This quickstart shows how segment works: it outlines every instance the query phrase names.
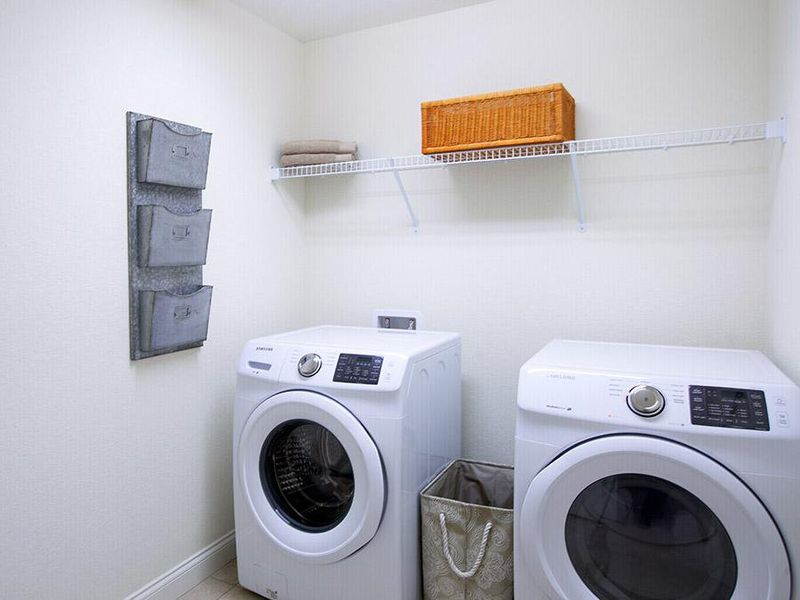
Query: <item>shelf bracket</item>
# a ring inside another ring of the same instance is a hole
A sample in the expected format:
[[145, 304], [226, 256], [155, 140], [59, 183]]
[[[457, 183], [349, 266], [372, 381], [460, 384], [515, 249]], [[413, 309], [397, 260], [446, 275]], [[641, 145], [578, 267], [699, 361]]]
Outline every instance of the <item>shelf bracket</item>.
[[578, 221], [578, 229], [581, 233], [586, 232], [586, 226], [584, 212], [580, 174], [577, 160], [576, 147], [575, 143], [569, 143], [569, 151], [575, 192], [576, 206]]
[[767, 124], [765, 137], [770, 138], [780, 138], [784, 144], [787, 142], [787, 118], [785, 115], [778, 118], [777, 120], [768, 122]]
[[[406, 206], [411, 222], [411, 228], [414, 233], [419, 233], [419, 221], [414, 211], [405, 188], [403, 182], [397, 169], [392, 170], [393, 175]], [[394, 166], [394, 161], [392, 158], [392, 166]]]

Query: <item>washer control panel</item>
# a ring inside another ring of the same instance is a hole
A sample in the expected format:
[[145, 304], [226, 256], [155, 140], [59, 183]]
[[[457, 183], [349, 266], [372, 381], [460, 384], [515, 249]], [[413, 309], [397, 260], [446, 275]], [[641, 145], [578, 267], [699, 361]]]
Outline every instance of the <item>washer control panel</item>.
[[372, 385], [377, 385], [378, 383], [383, 363], [383, 357], [379, 356], [348, 354], [340, 354], [337, 363], [333, 379], [334, 382], [354, 383]]
[[692, 424], [709, 426], [769, 431], [770, 427], [764, 391], [754, 390], [690, 385], [689, 390]]

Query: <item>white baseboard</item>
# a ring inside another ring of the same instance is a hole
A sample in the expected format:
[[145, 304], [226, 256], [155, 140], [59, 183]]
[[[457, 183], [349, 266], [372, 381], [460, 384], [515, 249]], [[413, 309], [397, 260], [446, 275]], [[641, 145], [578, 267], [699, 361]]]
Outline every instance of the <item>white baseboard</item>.
[[129, 596], [124, 600], [175, 600], [180, 596], [200, 583], [232, 560], [235, 556], [235, 532], [231, 531], [183, 562], [154, 580]]

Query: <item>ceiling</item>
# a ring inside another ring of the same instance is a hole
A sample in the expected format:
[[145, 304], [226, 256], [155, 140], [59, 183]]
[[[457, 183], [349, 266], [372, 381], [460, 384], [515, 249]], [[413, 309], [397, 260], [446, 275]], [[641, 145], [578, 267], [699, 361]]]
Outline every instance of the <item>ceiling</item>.
[[301, 41], [309, 41], [391, 23], [489, 1], [490, 0], [233, 0], [238, 4], [268, 21], [276, 27]]

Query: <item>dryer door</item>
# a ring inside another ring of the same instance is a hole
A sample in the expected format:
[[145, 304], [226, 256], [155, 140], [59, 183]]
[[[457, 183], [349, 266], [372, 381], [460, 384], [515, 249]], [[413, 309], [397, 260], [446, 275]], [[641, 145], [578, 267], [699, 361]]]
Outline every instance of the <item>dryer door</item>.
[[789, 600], [791, 592], [789, 562], [783, 540], [767, 510], [745, 484], [724, 467], [707, 456], [678, 443], [658, 438], [636, 435], [614, 435], [590, 440], [570, 449], [545, 467], [534, 479], [526, 493], [520, 513], [519, 541], [524, 564], [518, 568], [530, 570], [548, 598], [573, 600]]
[[240, 478], [246, 500], [264, 531], [279, 547], [298, 558], [315, 563], [330, 563], [348, 556], [370, 541], [377, 531], [383, 514], [386, 494], [383, 466], [377, 447], [361, 423], [339, 403], [324, 395], [307, 391], [286, 391], [267, 399], [254, 411], [245, 424], [238, 449]]

